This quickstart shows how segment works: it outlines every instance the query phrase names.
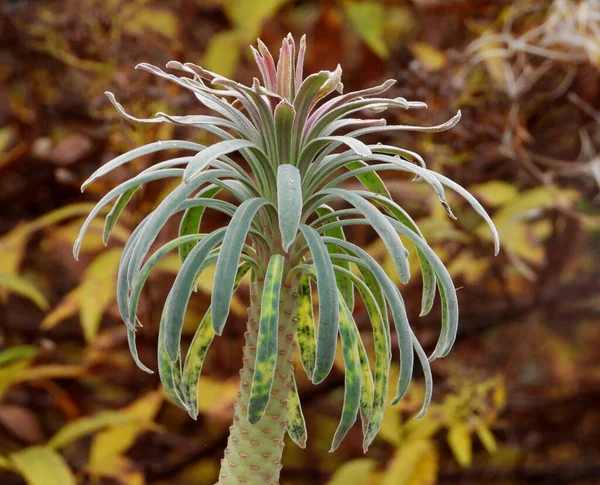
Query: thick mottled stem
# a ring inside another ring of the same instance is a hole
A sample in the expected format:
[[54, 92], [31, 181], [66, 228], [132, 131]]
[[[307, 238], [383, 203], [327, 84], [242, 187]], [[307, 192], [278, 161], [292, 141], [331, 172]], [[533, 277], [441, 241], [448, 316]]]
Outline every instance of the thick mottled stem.
[[286, 417], [288, 409], [288, 397], [291, 386], [291, 375], [293, 371], [293, 359], [296, 300], [295, 288], [282, 287], [279, 322], [278, 353], [274, 379], [270, 399], [263, 418], [255, 425], [250, 424], [246, 418], [256, 355], [256, 346], [260, 315], [260, 300], [262, 293], [262, 282], [254, 282], [251, 288], [251, 303], [247, 328], [240, 387], [236, 404], [233, 424], [230, 428], [230, 434], [217, 485], [259, 484], [278, 485], [286, 428]]

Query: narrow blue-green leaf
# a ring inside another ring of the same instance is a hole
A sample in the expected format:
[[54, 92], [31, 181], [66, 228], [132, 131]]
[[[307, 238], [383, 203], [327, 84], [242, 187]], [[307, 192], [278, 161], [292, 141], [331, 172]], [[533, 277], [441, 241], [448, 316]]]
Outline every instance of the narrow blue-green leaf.
[[180, 177], [183, 173], [183, 169], [168, 169], [141, 174], [121, 184], [107, 193], [96, 205], [88, 215], [81, 228], [77, 238], [74, 243], [73, 252], [74, 258], [78, 260], [79, 251], [83, 238], [92, 220], [99, 214], [103, 207], [109, 203], [115, 198], [135, 187], [136, 188], [145, 183], [165, 178]]
[[192, 251], [182, 266], [172, 286], [165, 306], [167, 315], [166, 316], [164, 331], [164, 338], [165, 348], [169, 357], [174, 362], [179, 356], [180, 342], [184, 319], [188, 304], [194, 285], [197, 276], [200, 271], [205, 265], [206, 260], [211, 252], [223, 239], [225, 235], [224, 228], [212, 233], [202, 239]]
[[381, 238], [391, 256], [401, 281], [406, 284], [410, 278], [410, 273], [407, 256], [408, 252], [404, 247], [398, 235], [385, 216], [370, 203], [360, 196], [350, 191], [342, 189], [331, 188], [321, 191], [322, 194], [338, 197], [353, 205], [356, 209], [360, 210]]
[[339, 306], [334, 269], [325, 244], [315, 229], [303, 224], [299, 227], [305, 238], [313, 258], [316, 271], [317, 286], [319, 299], [319, 319], [317, 344], [315, 370], [313, 374], [313, 382], [317, 384], [323, 381], [330, 372], [334, 362], [339, 324]]
[[[336, 272], [336, 276], [337, 286], [341, 293], [348, 307], [352, 312], [354, 308], [354, 288], [351, 279], [343, 273]], [[334, 210], [325, 205], [317, 208], [317, 213], [320, 218], [330, 215], [329, 220], [332, 222], [340, 221], [338, 217], [333, 216]], [[334, 227], [322, 233], [326, 236], [337, 238], [344, 240], [346, 240], [343, 228], [341, 227]], [[339, 248], [333, 245], [328, 245], [328, 252], [333, 253], [338, 252]], [[350, 271], [350, 264], [345, 261], [340, 261], [339, 265]]]
[[117, 221], [127, 204], [134, 194], [139, 188], [139, 185], [138, 187], [133, 187], [128, 190], [124, 193], [120, 195], [110, 211], [105, 218], [105, 222], [103, 232], [103, 244], [107, 245], [108, 242], [113, 229]]
[[[231, 172], [226, 170], [210, 170], [195, 178], [190, 184], [181, 184], [168, 195], [151, 214], [143, 229], [140, 233], [136, 244], [133, 248], [127, 271], [127, 282], [131, 286], [139, 269], [141, 268], [142, 262], [162, 229], [171, 216], [180, 210], [183, 210], [181, 206], [185, 199], [205, 183], [209, 183], [221, 177], [231, 177]], [[207, 203], [216, 202], [209, 199], [205, 200], [196, 200], [195, 203]]]
[[119, 313], [122, 319], [128, 327], [134, 327], [129, 324], [129, 312], [128, 308], [129, 288], [127, 281], [127, 269], [133, 248], [134, 247], [140, 232], [142, 231], [150, 216], [146, 216], [133, 231], [126, 243], [120, 258], [117, 274], [117, 281], [116, 296]]
[[415, 419], [420, 419], [425, 415], [431, 402], [433, 389], [433, 379], [430, 364], [426, 354], [413, 332], [412, 337], [413, 346], [423, 370], [425, 383], [425, 391], [424, 402], [420, 411], [415, 417]]
[[301, 186], [301, 178], [300, 173], [296, 167], [288, 164], [278, 166], [277, 177], [277, 193], [278, 207], [279, 227], [282, 239], [283, 250], [287, 252], [292, 243], [295, 241], [302, 213], [303, 202]]
[[277, 146], [280, 159], [279, 164], [294, 164], [292, 149], [292, 131], [295, 113], [294, 107], [284, 98], [277, 106], [275, 110], [275, 123]]
[[187, 182], [201, 174], [204, 169], [213, 161], [224, 155], [243, 149], [243, 148], [256, 147], [254, 143], [248, 140], [238, 139], [233, 140], [228, 140], [217, 143], [201, 151], [194, 156], [187, 166], [183, 178], [185, 182]]
[[[127, 305], [128, 307], [127, 315], [128, 315], [127, 323], [132, 327], [135, 321], [139, 300], [144, 286], [152, 271], [160, 261], [164, 257], [172, 250], [190, 241], [197, 241], [203, 239], [206, 235], [197, 234], [193, 235], [183, 236], [170, 241], [154, 252], [152, 256], [145, 262], [133, 283], [131, 289]], [[217, 231], [223, 232], [224, 228]]]
[[295, 379], [293, 372], [291, 375], [292, 387], [288, 396], [288, 404], [289, 408], [286, 418], [286, 426], [287, 432], [291, 440], [299, 447], [303, 449], [306, 447], [307, 433], [305, 421]]
[[[358, 173], [356, 177], [369, 191], [387, 198], [392, 199], [385, 184], [379, 175], [375, 172], [366, 172], [364, 173]], [[351, 170], [356, 170], [368, 166], [367, 162], [361, 161], [354, 161], [346, 164], [346, 167]]]
[[358, 139], [346, 136], [325, 136], [314, 139], [311, 143], [326, 142], [335, 142], [347, 145], [353, 152], [360, 156], [367, 157], [372, 153], [369, 147]]
[[313, 311], [312, 292], [311, 293], [310, 279], [308, 274], [304, 274], [301, 279], [298, 288], [297, 311], [296, 315], [297, 319], [297, 335], [301, 358], [302, 365], [306, 373], [308, 378], [312, 380], [315, 366], [316, 350], [316, 335]]
[[221, 335], [230, 309], [230, 304], [233, 293], [236, 273], [243, 246], [253, 220], [257, 212], [270, 202], [261, 198], [252, 198], [241, 204], [228, 225], [217, 263], [212, 294], [212, 317], [213, 327], [217, 335]]
[[365, 265], [377, 280], [389, 304], [392, 314], [397, 335], [401, 361], [400, 376], [397, 388], [397, 392], [394, 402], [398, 402], [406, 392], [412, 377], [414, 362], [414, 355], [411, 337], [411, 331], [403, 299], [399, 291], [378, 263], [366, 251], [352, 243], [325, 237], [323, 241], [327, 244], [335, 244], [340, 246], [347, 252], [358, 256], [354, 257], [344, 254], [337, 254], [335, 259], [344, 259], [353, 262], [358, 265]]
[[422, 251], [435, 272], [438, 280], [443, 309], [442, 316], [442, 328], [440, 337], [432, 355], [430, 358], [433, 359], [446, 356], [451, 349], [456, 338], [458, 326], [459, 313], [458, 302], [456, 291], [450, 275], [442, 261], [420, 236], [402, 224], [390, 218], [390, 220], [395, 229], [408, 238]]
[[484, 209], [474, 196], [473, 196], [465, 189], [457, 183], [438, 173], [432, 172], [433, 174], [440, 182], [453, 190], [463, 197], [486, 222], [492, 233], [494, 242], [495, 254], [498, 255], [500, 248], [500, 241], [498, 232], [492, 220]]
[[[416, 246], [417, 253], [421, 267], [423, 286], [421, 310], [420, 316], [427, 315], [430, 311], [434, 302], [436, 290], [436, 277], [434, 272], [419, 246]], [[359, 191], [358, 194], [375, 201], [379, 204], [394, 218], [424, 239], [422, 234], [414, 220], [397, 204], [388, 198], [365, 192]]]
[[[199, 231], [202, 217], [207, 206], [198, 206], [186, 209], [180, 223], [179, 232], [179, 237], [183, 236], [195, 234]], [[179, 246], [179, 257], [182, 264], [191, 251], [196, 246], [196, 241], [191, 241]], [[214, 187], [202, 193], [197, 197], [208, 199], [210, 199], [216, 195], [221, 189], [218, 187]]]
[[278, 341], [279, 309], [280, 293], [282, 282], [285, 259], [283, 255], [272, 255], [269, 261], [265, 277], [261, 302], [260, 322], [256, 348], [256, 357], [248, 408], [248, 420], [250, 424], [257, 424], [262, 418], [269, 402], [274, 377], [277, 358]]
[[136, 342], [136, 330], [135, 326], [128, 326], [127, 330], [128, 344], [131, 356], [138, 367], [145, 372], [150, 373], [148, 374], [153, 374], [154, 372], [142, 363], [139, 357]]
[[168, 141], [159, 141], [139, 147], [119, 156], [97, 169], [82, 185], [82, 191], [97, 179], [118, 167], [123, 165], [139, 157], [159, 151], [170, 149], [181, 149], [199, 151], [204, 149], [203, 145], [182, 140], [172, 140]]
[[360, 408], [361, 400], [362, 376], [361, 377], [360, 356], [354, 322], [350, 311], [341, 297], [339, 299], [339, 329], [345, 368], [345, 388], [343, 409], [340, 422], [334, 436], [330, 452], [335, 451], [349, 430], [355, 422]]

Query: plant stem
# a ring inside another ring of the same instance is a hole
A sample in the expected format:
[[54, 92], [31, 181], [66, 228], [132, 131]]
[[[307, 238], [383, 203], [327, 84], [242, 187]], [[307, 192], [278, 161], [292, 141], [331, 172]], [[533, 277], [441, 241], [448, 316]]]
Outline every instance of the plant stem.
[[236, 404], [233, 424], [230, 428], [230, 434], [217, 485], [259, 484], [278, 485], [286, 430], [287, 400], [291, 385], [291, 375], [293, 371], [293, 359], [295, 323], [296, 303], [297, 295], [294, 287], [282, 286], [279, 321], [278, 353], [270, 401], [266, 409], [264, 417], [255, 425], [250, 424], [246, 418], [256, 356], [256, 345], [259, 328], [260, 312], [260, 301], [262, 294], [262, 281], [256, 281], [251, 284], [251, 305], [249, 309], [249, 318], [245, 335], [246, 341], [241, 375], [240, 390]]

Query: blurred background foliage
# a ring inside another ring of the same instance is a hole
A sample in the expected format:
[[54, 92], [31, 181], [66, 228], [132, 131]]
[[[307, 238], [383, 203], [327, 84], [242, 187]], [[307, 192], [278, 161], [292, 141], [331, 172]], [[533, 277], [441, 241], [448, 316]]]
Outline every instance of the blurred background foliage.
[[[470, 189], [488, 207], [500, 232], [504, 250], [494, 259], [489, 237], [470, 208], [453, 201], [458, 221], [448, 220], [423, 187], [394, 173], [386, 178], [395, 197], [418, 221], [425, 235], [448, 266], [460, 291], [462, 317], [458, 343], [449, 358], [434, 363], [435, 403], [425, 418], [414, 420], [423, 390], [419, 375], [401, 405], [387, 410], [382, 432], [366, 456], [362, 455], [358, 425], [334, 455], [326, 454], [343, 396], [343, 373], [336, 372], [317, 388], [297, 374], [309, 432], [307, 450], [287, 446], [282, 484], [375, 485], [565, 483], [600, 484], [600, 196], [600, 4], [595, 0], [516, 1], [454, 0], [371, 1], [315, 0], [5, 0], [0, 6], [0, 476], [2, 485], [214, 484], [233, 411], [248, 289], [242, 287], [225, 335], [214, 342], [200, 387], [201, 418], [193, 422], [162, 395], [157, 377], [139, 372], [130, 357], [114, 299], [115, 273], [122, 246], [135, 225], [169, 188], [145, 187], [116, 229], [106, 251], [103, 247], [101, 220], [85, 241], [80, 262], [72, 261], [71, 248], [76, 232], [94, 200], [126, 175], [120, 171], [81, 196], [78, 185], [98, 166], [126, 150], [157, 139], [181, 138], [210, 143], [210, 136], [172, 125], [132, 126], [120, 118], [102, 93], [109, 88], [135, 115], [148, 116], [160, 110], [181, 115], [202, 111], [189, 93], [133, 69], [139, 61], [162, 65], [172, 59], [194, 62], [249, 84], [255, 74], [248, 47], [258, 35], [273, 49], [287, 32], [308, 35], [308, 72], [343, 66], [346, 91], [358, 89], [395, 77], [394, 95], [427, 102], [430, 109], [415, 116], [400, 112], [395, 121], [414, 124], [439, 123], [461, 108], [464, 118], [453, 131], [434, 135], [396, 134], [381, 141], [421, 152], [429, 165]], [[179, 263], [175, 257], [162, 262], [163, 275], [151, 281], [140, 305], [148, 325], [138, 332], [141, 358], [154, 369], [159, 308]], [[440, 313], [419, 319], [419, 277], [402, 289], [420, 341], [433, 346]], [[212, 277], [202, 279], [187, 322], [185, 337], [188, 343], [208, 301]], [[365, 227], [354, 230], [351, 237], [380, 259], [387, 257], [381, 242]], [[157, 161], [152, 154], [121, 170], [137, 171]], [[357, 308], [357, 321], [365, 327], [364, 309]], [[209, 226], [221, 225], [219, 218], [206, 219]]]

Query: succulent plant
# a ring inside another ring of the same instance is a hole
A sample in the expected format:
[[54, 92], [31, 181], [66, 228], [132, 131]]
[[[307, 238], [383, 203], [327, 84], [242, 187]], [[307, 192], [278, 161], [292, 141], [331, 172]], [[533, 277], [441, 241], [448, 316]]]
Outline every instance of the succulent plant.
[[[431, 127], [388, 125], [385, 119], [359, 118], [361, 111], [380, 112], [389, 108], [424, 109], [425, 103], [382, 97], [395, 81], [342, 95], [341, 68], [303, 76], [305, 37], [297, 45], [290, 34], [283, 40], [277, 64], [262, 41], [252, 51], [262, 77], [248, 87], [189, 63], [169, 62], [166, 67], [183, 72], [182, 78], [145, 63], [136, 66], [188, 89], [213, 115], [171, 116], [160, 112], [152, 119], [139, 119], [127, 114], [111, 93], [106, 93], [119, 112], [131, 122], [170, 123], [202, 129], [221, 140], [210, 146], [181, 140], [160, 141], [129, 151], [97, 169], [81, 188], [138, 157], [164, 150], [185, 150], [192, 154], [157, 163], [112, 190], [100, 200], [83, 225], [74, 249], [75, 258], [87, 227], [104, 206], [116, 200], [105, 221], [104, 242], [127, 203], [142, 185], [159, 179], [180, 179], [179, 185], [137, 226], [124, 248], [118, 273], [117, 296], [119, 312], [127, 326], [130, 350], [139, 368], [151, 372], [138, 358], [135, 341], [136, 329], [141, 325], [136, 315], [141, 291], [155, 265], [171, 251], [178, 250], [182, 265], [166, 300], [161, 317], [158, 344], [158, 369], [164, 388], [171, 400], [196, 418], [198, 411], [197, 385], [204, 359], [214, 337], [223, 333], [236, 287], [248, 272], [250, 280], [250, 302], [240, 386], [234, 417], [218, 484], [278, 484], [285, 433], [302, 448], [306, 442], [306, 430], [294, 377], [294, 353], [298, 347], [303, 369], [314, 384], [322, 382], [332, 370], [339, 336], [345, 368], [345, 393], [341, 419], [331, 445], [334, 451], [360, 414], [366, 451], [381, 426], [388, 390], [392, 338], [397, 338], [400, 354], [400, 374], [394, 402], [400, 401], [412, 379], [415, 354], [424, 372], [426, 388], [423, 416], [431, 399], [432, 381], [429, 361], [449, 354], [457, 333], [458, 311], [456, 292], [446, 267], [425, 241], [415, 222], [391, 197], [378, 173], [382, 171], [405, 171], [430, 185], [451, 218], [443, 188], [458, 192], [488, 223], [499, 246], [495, 228], [483, 208], [464, 188], [440, 174], [427, 169], [421, 156], [408, 150], [383, 144], [366, 144], [359, 140], [363, 135], [396, 131], [443, 131], [456, 125], [461, 113], [442, 125]], [[355, 225], [370, 225], [382, 239], [403, 284], [410, 279], [407, 251], [400, 235], [418, 255], [423, 281], [422, 316], [431, 310], [437, 290], [442, 306], [441, 336], [429, 359], [410, 327], [401, 292], [373, 257], [345, 238], [345, 228]], [[199, 325], [187, 354], [182, 356], [180, 345], [184, 316], [194, 287], [203, 270], [216, 262], [211, 305]], [[353, 316], [356, 297], [362, 299], [372, 323], [375, 360], [373, 369]], [[230, 218], [227, 225], [207, 234], [199, 231], [205, 209], [217, 210]], [[152, 252], [157, 237], [169, 219], [181, 216], [178, 237]], [[352, 191], [342, 188], [349, 179], [357, 179], [365, 189]], [[318, 319], [313, 318], [312, 293], [318, 293]], [[329, 204], [339, 198], [345, 207], [335, 210]], [[234, 203], [216, 197], [227, 192]]]

